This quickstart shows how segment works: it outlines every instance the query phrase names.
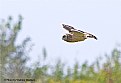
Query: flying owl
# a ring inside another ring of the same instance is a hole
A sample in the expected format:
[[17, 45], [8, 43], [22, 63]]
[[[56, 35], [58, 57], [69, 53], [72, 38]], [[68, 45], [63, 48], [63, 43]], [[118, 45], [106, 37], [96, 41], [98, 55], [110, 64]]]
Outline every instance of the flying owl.
[[97, 37], [89, 33], [79, 30], [78, 30], [73, 27], [68, 25], [62, 24], [63, 28], [69, 31], [69, 33], [64, 35], [63, 34], [62, 40], [63, 40], [67, 42], [73, 42], [71, 43], [75, 42], [84, 41], [84, 40], [89, 38], [93, 38], [97, 40]]

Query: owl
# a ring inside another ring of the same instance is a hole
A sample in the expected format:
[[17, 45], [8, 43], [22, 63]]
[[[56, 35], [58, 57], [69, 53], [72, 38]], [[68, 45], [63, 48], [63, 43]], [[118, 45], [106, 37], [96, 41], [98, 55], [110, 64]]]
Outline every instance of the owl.
[[84, 40], [89, 38], [93, 38], [97, 40], [97, 37], [89, 33], [79, 30], [78, 30], [73, 27], [68, 25], [62, 24], [63, 28], [69, 31], [69, 33], [62, 36], [62, 40], [67, 41], [65, 42], [70, 42], [74, 43], [75, 42], [84, 41]]

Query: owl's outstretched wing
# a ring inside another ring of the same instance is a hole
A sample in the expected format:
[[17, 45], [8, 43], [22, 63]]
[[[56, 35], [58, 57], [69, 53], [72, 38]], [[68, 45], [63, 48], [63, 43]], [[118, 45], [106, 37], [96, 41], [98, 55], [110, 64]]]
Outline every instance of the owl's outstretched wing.
[[93, 38], [97, 40], [97, 37], [89, 33], [85, 32], [84, 34], [86, 38]]
[[62, 24], [64, 29], [68, 30], [69, 32], [69, 33], [78, 38], [78, 37], [81, 38], [85, 39], [89, 38], [93, 38], [97, 40], [97, 37], [89, 33], [79, 30], [78, 30], [73, 27], [68, 25]]
[[84, 33], [86, 32], [79, 30], [78, 30], [73, 27], [68, 25], [62, 24], [64, 29], [68, 30], [69, 32], [70, 33], [76, 36], [84, 36]]
[[70, 32], [73, 30], [75, 30], [74, 27], [68, 25], [62, 24], [63, 28], [69, 31]]

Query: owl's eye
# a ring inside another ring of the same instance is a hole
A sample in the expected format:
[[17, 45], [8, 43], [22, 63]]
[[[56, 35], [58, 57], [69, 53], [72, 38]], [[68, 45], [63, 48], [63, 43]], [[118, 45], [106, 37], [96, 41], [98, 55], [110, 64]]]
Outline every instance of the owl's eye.
[[65, 35], [61, 38], [65, 39], [66, 37], [66, 35]]
[[65, 38], [67, 36], [65, 35], [62, 37]]
[[64, 40], [68, 39], [67, 38], [67, 36], [65, 35], [61, 38]]

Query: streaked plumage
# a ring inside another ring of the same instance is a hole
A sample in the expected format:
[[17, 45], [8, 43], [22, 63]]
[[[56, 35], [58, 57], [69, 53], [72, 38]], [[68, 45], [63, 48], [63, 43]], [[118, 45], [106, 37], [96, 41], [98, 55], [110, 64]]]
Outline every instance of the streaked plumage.
[[73, 27], [68, 25], [62, 24], [63, 28], [69, 31], [69, 33], [64, 35], [63, 34], [62, 40], [69, 42], [76, 42], [83, 41], [88, 38], [93, 38], [97, 40], [97, 37], [89, 33], [79, 30], [78, 30]]

